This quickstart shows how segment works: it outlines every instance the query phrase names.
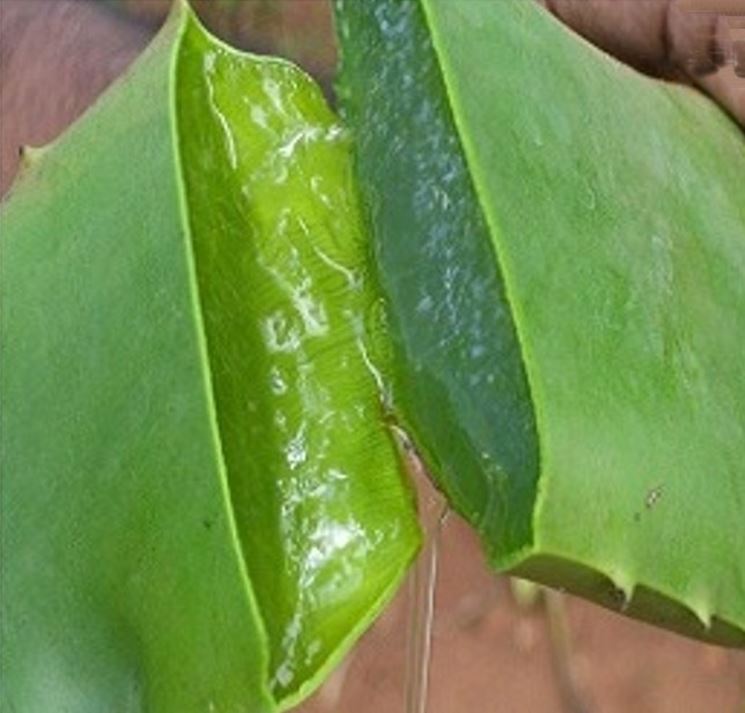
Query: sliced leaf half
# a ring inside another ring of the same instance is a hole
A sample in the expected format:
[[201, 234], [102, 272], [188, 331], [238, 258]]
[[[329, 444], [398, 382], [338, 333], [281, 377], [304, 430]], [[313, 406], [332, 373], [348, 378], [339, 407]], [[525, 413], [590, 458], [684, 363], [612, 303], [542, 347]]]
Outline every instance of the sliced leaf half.
[[347, 136], [308, 76], [284, 61], [239, 54], [205, 33], [185, 6], [179, 6], [155, 42], [127, 76], [56, 144], [29, 154], [28, 165], [2, 211], [2, 541], [2, 707], [17, 713], [46, 711], [261, 712], [291, 706], [313, 689], [390, 596], [419, 545], [411, 494], [383, 417], [376, 377], [385, 355], [364, 325], [377, 308], [378, 293], [370, 277]]
[[375, 231], [375, 251], [396, 353], [392, 400], [454, 506], [480, 531], [494, 566], [575, 592], [637, 617], [713, 642], [745, 646], [745, 375], [740, 354], [745, 336], [745, 141], [741, 132], [715, 105], [692, 90], [645, 78], [579, 39], [536, 4], [519, 0], [456, 3], [451, 0], [337, 0], [337, 27], [343, 51], [341, 101], [356, 136], [361, 187]]

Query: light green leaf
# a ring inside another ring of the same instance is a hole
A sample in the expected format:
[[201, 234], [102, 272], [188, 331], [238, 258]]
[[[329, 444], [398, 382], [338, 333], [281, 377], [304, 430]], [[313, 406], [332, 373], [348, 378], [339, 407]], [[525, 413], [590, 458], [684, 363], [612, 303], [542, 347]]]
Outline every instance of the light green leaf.
[[717, 107], [694, 91], [643, 77], [580, 40], [536, 4], [519, 0], [496, 2], [337, 0], [337, 26], [343, 50], [342, 103], [356, 134], [361, 187], [375, 231], [375, 250], [397, 357], [392, 399], [453, 504], [480, 531], [494, 566], [577, 593], [642, 619], [717, 643], [745, 646], [745, 376], [741, 354], [745, 338], [745, 145], [742, 133]]
[[260, 713], [290, 706], [312, 690], [389, 598], [419, 544], [412, 499], [383, 416], [375, 369], [385, 369], [385, 354], [364, 326], [377, 309], [378, 293], [368, 274], [364, 235], [351, 169], [349, 140], [310, 79], [285, 61], [238, 54], [208, 35], [184, 7], [178, 7], [158, 38], [129, 74], [55, 145], [29, 153], [28, 165], [2, 211], [2, 678], [0, 707], [12, 711]]

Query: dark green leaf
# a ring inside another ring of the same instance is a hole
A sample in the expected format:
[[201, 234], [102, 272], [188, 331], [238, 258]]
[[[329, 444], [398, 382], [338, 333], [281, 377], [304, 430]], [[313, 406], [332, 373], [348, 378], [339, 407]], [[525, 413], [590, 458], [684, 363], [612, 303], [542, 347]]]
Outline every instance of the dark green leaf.
[[745, 646], [745, 372], [740, 354], [745, 338], [745, 143], [741, 132], [717, 107], [694, 91], [643, 77], [577, 38], [536, 4], [517, 0], [494, 2], [337, 0], [337, 26], [343, 50], [342, 103], [356, 134], [361, 187], [375, 231], [375, 249], [397, 357], [393, 388], [398, 414], [413, 432], [444, 491], [480, 532], [494, 566], [581, 594], [634, 616], [715, 642]]

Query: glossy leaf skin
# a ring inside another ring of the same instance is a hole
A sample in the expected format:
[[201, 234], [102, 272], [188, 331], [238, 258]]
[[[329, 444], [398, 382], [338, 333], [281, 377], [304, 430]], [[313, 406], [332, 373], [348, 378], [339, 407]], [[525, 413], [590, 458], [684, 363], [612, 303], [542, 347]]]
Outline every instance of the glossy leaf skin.
[[431, 60], [431, 48], [420, 7], [413, 2], [352, 3], [339, 3], [337, 27], [343, 52], [342, 81], [338, 89], [342, 105], [356, 133], [363, 192], [376, 234], [374, 248], [380, 283], [390, 300], [389, 327], [397, 362], [392, 376], [398, 417], [414, 435], [455, 508], [490, 536], [516, 550], [530, 538], [530, 508], [535, 496], [538, 465], [534, 418], [512, 316], [504, 297], [500, 270], [494, 259], [488, 232], [449, 113], [438, 68]]
[[[66, 136], [34, 156], [2, 210], [2, 603], [2, 709], [21, 713], [56, 711], [264, 713], [289, 706], [309, 692], [381, 607], [419, 546], [411, 498], [381, 414], [376, 377], [363, 358], [365, 310], [376, 294], [365, 275], [360, 221], [349, 179], [349, 149], [341, 134], [327, 147], [302, 147], [293, 160], [305, 177], [274, 191], [242, 193], [245, 184], [263, 185], [247, 162], [261, 157], [281, 169], [286, 137], [299, 129], [337, 131], [336, 123], [308, 78], [290, 65], [233, 53], [205, 33], [181, 6], [139, 63]], [[283, 397], [270, 391], [276, 365], [297, 381], [305, 365], [299, 350], [274, 360], [261, 338], [264, 316], [282, 312], [295, 325], [304, 306], [324, 311], [334, 331], [306, 337], [304, 348], [315, 357], [301, 389]], [[320, 220], [312, 245], [327, 247], [335, 269], [312, 257], [305, 234], [284, 242], [262, 218], [283, 211], [289, 220]], [[226, 173], [225, 127], [232, 130], [242, 150], [239, 181]], [[271, 116], [273, 136], [238, 118], [231, 103]], [[279, 278], [294, 271], [309, 276], [293, 293]], [[340, 265], [360, 274], [354, 288], [335, 276]], [[306, 442], [291, 443], [289, 430], [308, 422]], [[290, 117], [271, 109], [291, 99], [298, 108]], [[315, 176], [328, 206], [306, 186]], [[323, 425], [318, 410], [334, 415]], [[303, 502], [290, 499], [295, 486]]]
[[[478, 503], [456, 503], [480, 530], [494, 565], [580, 594], [611, 607], [695, 637], [729, 645], [745, 646], [745, 378], [739, 353], [745, 338], [745, 146], [741, 132], [712, 104], [692, 91], [644, 78], [579, 40], [541, 9], [525, 2], [465, 3], [431, 0], [409, 3], [386, 0], [363, 4], [342, 0], [336, 5], [343, 52], [342, 100], [359, 140], [358, 162], [363, 194], [371, 205], [378, 259], [394, 325], [420, 319], [401, 296], [400, 275], [386, 271], [385, 261], [402, 237], [425, 246], [433, 236], [401, 207], [393, 214], [374, 207], [409, 202], [409, 214], [415, 216], [420, 185], [438, 185], [446, 201], [469, 200], [488, 228], [473, 231], [491, 252], [514, 324], [536, 426], [539, 473], [531, 502], [507, 500], [531, 526], [517, 540], [502, 536], [492, 522], [474, 517]], [[401, 185], [382, 180], [377, 165], [398, 161], [401, 134], [427, 130], [408, 106], [437, 106], [436, 126], [448, 126], [459, 147], [459, 157], [437, 172], [416, 170]], [[442, 444], [417, 424], [419, 413], [404, 414], [436, 468], [443, 463]], [[447, 494], [469, 492], [473, 473], [469, 468], [437, 475]], [[454, 252], [472, 253], [462, 225], [440, 210]], [[430, 67], [427, 81], [413, 81], [404, 60], [416, 51]], [[441, 268], [421, 248], [415, 265], [423, 283]], [[460, 161], [469, 169], [456, 181], [447, 172]], [[405, 356], [432, 364], [439, 358], [425, 351]], [[492, 360], [500, 364], [504, 352], [499, 343], [491, 347]], [[400, 396], [399, 409], [423, 407]], [[449, 400], [440, 409], [428, 403], [428, 411], [447, 415]], [[378, 81], [374, 104], [367, 89]]]
[[245, 558], [269, 637], [271, 654], [270, 682], [275, 695], [288, 705], [302, 697], [368, 624], [401, 579], [419, 541], [410, 492], [400, 474], [394, 445], [384, 424], [377, 370], [388, 370], [383, 334], [372, 328], [380, 292], [368, 272], [367, 244], [354, 183], [350, 140], [311, 79], [283, 60], [246, 58], [196, 31], [189, 31], [182, 45], [177, 83], [182, 162], [222, 445]]

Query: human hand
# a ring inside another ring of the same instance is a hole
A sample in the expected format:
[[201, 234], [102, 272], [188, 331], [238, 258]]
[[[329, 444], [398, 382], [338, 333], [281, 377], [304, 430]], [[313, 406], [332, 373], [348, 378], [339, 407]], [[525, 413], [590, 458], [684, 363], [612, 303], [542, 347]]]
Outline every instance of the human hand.
[[745, 0], [540, 0], [551, 12], [591, 42], [647, 74], [699, 86], [724, 108], [745, 127]]

